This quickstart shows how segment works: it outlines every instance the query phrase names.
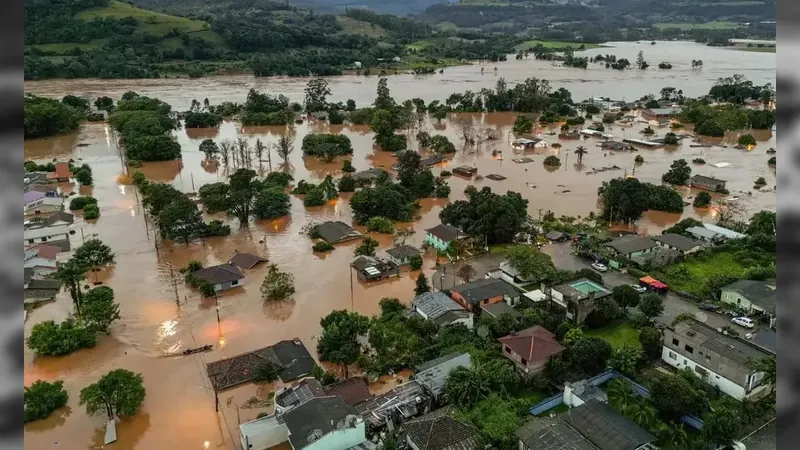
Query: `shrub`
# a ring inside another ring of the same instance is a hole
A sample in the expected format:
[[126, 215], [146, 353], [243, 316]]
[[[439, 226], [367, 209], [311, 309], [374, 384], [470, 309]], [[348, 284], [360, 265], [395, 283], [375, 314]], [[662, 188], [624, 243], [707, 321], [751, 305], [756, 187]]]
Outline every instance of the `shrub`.
[[416, 254], [418, 255], [414, 255], [409, 258], [409, 267], [413, 270], [420, 270], [423, 264], [423, 259], [422, 255]]
[[645, 160], [644, 160], [643, 156], [639, 155], [636, 155], [635, 160], [634, 158], [635, 163], [640, 163], [638, 164], [644, 163]]
[[583, 117], [578, 116], [574, 117], [568, 117], [565, 123], [569, 126], [581, 125], [585, 123], [585, 118]]
[[206, 236], [226, 236], [230, 235], [231, 231], [230, 226], [219, 220], [211, 220], [207, 225], [205, 233]]
[[373, 232], [384, 233], [389, 234], [394, 233], [394, 227], [392, 221], [384, 217], [373, 217], [368, 220], [366, 225], [368, 231]]
[[141, 161], [137, 159], [128, 159], [127, 164], [130, 167], [137, 168], [141, 168], [143, 165]]
[[670, 132], [665, 135], [664, 140], [664, 144], [667, 145], [677, 145], [679, 144], [679, 140], [676, 134], [671, 132]]
[[700, 192], [695, 198], [693, 202], [693, 206], [699, 208], [706, 207], [710, 205], [712, 201], [712, 198], [708, 192]]
[[[453, 175], [451, 174], [453, 173], [447, 170], [442, 170], [440, 174], [441, 177], [445, 177]], [[771, 161], [775, 159], [774, 157], [770, 159], [772, 160]], [[774, 161], [773, 164], [774, 166]]]
[[529, 117], [521, 115], [516, 118], [513, 128], [514, 133], [519, 134], [530, 133], [533, 128], [533, 123]]
[[84, 209], [86, 205], [93, 204], [97, 205], [97, 201], [94, 197], [86, 196], [79, 196], [71, 199], [69, 207], [70, 210], [80, 210]]
[[695, 164], [706, 164], [706, 161], [702, 158], [696, 158], [691, 161]]
[[755, 181], [754, 186], [755, 189], [759, 189], [767, 185], [767, 183], [764, 177], [760, 177]]
[[91, 220], [99, 218], [100, 213], [99, 212], [99, 207], [95, 204], [88, 204], [83, 208], [84, 216], [84, 220]]
[[768, 160], [768, 165], [775, 166], [776, 164], [776, 158], [777, 157], [773, 156]]
[[738, 139], [738, 144], [744, 146], [754, 146], [756, 145], [756, 141], [753, 136], [749, 134], [741, 135]]
[[591, 104], [586, 106], [585, 111], [589, 114], [596, 114], [600, 113], [600, 109], [597, 105]]
[[78, 325], [73, 319], [68, 319], [63, 322], [58, 324], [51, 320], [39, 323], [33, 326], [30, 336], [27, 342], [28, 347], [38, 355], [43, 355], [56, 356], [68, 354], [83, 348], [93, 348], [96, 344], [96, 332], [88, 328]]
[[334, 250], [335, 247], [331, 244], [326, 241], [321, 241], [316, 243], [315, 243], [312, 248], [313, 252], [317, 253], [321, 253], [328, 252]]
[[349, 160], [344, 160], [343, 162], [343, 166], [342, 171], [346, 173], [351, 173], [356, 171], [356, 170], [353, 166], [351, 161]]
[[356, 188], [356, 181], [350, 174], [346, 174], [338, 181], [337, 188], [339, 192], [354, 192]]
[[547, 157], [546, 157], [544, 161], [544, 165], [546, 166], [557, 167], [561, 165], [560, 159], [556, 156], [555, 155], [551, 155]]
[[54, 411], [66, 405], [68, 398], [68, 393], [63, 387], [63, 381], [56, 381], [52, 383], [40, 380], [36, 380], [31, 386], [24, 388], [24, 423], [32, 421], [46, 418]]
[[627, 273], [636, 278], [641, 278], [647, 276], [647, 273], [641, 270], [631, 267], [627, 269]]

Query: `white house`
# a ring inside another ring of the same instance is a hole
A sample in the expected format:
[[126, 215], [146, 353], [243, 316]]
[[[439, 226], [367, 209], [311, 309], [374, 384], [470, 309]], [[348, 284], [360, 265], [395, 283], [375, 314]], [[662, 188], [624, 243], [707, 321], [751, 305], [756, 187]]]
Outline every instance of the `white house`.
[[236, 287], [241, 287], [244, 283], [244, 275], [238, 267], [231, 263], [208, 267], [191, 273], [196, 278], [202, 279], [212, 284], [217, 292], [227, 290]]
[[55, 212], [61, 210], [63, 205], [63, 199], [59, 197], [49, 196], [41, 192], [31, 191], [26, 193], [25, 192], [24, 214], [35, 214]]
[[23, 234], [25, 244], [32, 244], [43, 243], [51, 241], [69, 240], [68, 228], [66, 224], [62, 225], [24, 230]]
[[688, 320], [664, 329], [664, 341], [661, 360], [678, 369], [688, 368], [693, 371], [707, 383], [718, 388], [723, 392], [739, 400], [753, 397], [757, 398], [769, 393], [770, 386], [764, 382], [764, 373], [755, 371], [750, 368], [750, 361], [776, 356], [768, 350], [742, 339], [725, 334], [710, 326], [695, 320]]
[[456, 323], [462, 323], [469, 329], [473, 329], [473, 314], [469, 312], [461, 305], [442, 292], [428, 292], [417, 296], [412, 300], [411, 307], [413, 311], [424, 319], [434, 321], [440, 326], [444, 326]]
[[287, 427], [282, 423], [278, 422], [277, 416], [271, 415], [240, 424], [239, 427], [240, 439], [243, 449], [252, 450], [265, 450], [288, 441], [289, 432]]
[[24, 269], [31, 269], [33, 276], [38, 277], [49, 275], [56, 271], [57, 267], [57, 257], [61, 248], [42, 244], [25, 249]]
[[515, 140], [512, 144], [512, 148], [516, 150], [521, 150], [533, 148], [546, 148], [550, 146], [549, 142], [543, 139], [538, 138], [528, 139], [524, 138], [520, 138]]

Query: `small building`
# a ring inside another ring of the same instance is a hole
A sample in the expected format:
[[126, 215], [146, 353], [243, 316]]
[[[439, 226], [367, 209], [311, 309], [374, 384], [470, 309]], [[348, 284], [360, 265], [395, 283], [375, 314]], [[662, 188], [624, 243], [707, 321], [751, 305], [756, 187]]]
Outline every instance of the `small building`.
[[481, 306], [482, 314], [486, 314], [491, 317], [498, 318], [506, 314], [510, 315], [513, 317], [518, 318], [523, 315], [518, 311], [504, 302], [498, 302], [500, 303], [489, 304]]
[[398, 245], [386, 251], [387, 259], [394, 264], [398, 266], [401, 266], [409, 264], [412, 257], [420, 255], [421, 251], [417, 248], [409, 245]]
[[23, 238], [25, 243], [30, 244], [43, 243], [53, 241], [69, 240], [69, 233], [67, 225], [56, 225], [54, 226], [29, 229], [23, 231]]
[[600, 450], [643, 450], [649, 448], [651, 443], [655, 442], [656, 438], [643, 428], [616, 412], [607, 404], [596, 399], [592, 399], [558, 416]]
[[[444, 155], [436, 154], [428, 157], [421, 158], [420, 163], [421, 167], [425, 168], [429, 168], [445, 161], [446, 157]], [[395, 163], [390, 167], [396, 171], [399, 169], [399, 163]], [[403, 152], [406, 151], [415, 152], [412, 150], [402, 150]]]
[[351, 266], [356, 272], [359, 279], [364, 282], [379, 281], [393, 276], [400, 277], [400, 267], [387, 260], [381, 260], [377, 258], [362, 255], [357, 257], [352, 261]]
[[734, 231], [724, 227], [708, 223], [703, 223], [703, 227], [713, 232], [718, 234], [722, 239], [727, 240], [746, 238], [745, 234]]
[[241, 444], [243, 449], [254, 450], [267, 450], [282, 444], [288, 441], [289, 431], [284, 423], [278, 420], [277, 415], [268, 415], [239, 425], [239, 435]]
[[695, 226], [686, 229], [686, 232], [690, 234], [694, 238], [698, 240], [706, 243], [713, 244], [718, 243], [724, 240], [724, 237], [718, 233], [715, 232], [704, 227]]
[[541, 417], [533, 418], [527, 422], [521, 427], [514, 432], [519, 441], [519, 450], [597, 450], [597, 448], [559, 416], [551, 417]]
[[50, 182], [47, 176], [47, 172], [25, 172], [23, 180], [24, 192], [28, 192], [30, 190], [35, 186], [44, 185]]
[[341, 397], [348, 406], [355, 406], [366, 401], [372, 397], [366, 380], [362, 377], [351, 377], [322, 387], [324, 395]]
[[365, 423], [356, 410], [351, 406], [346, 404], [342, 398], [337, 396], [314, 398], [291, 410], [282, 416], [288, 432], [288, 440], [294, 450], [312, 449], [339, 450], [349, 450], [367, 441]]
[[244, 285], [244, 276], [239, 268], [232, 263], [228, 263], [209, 267], [193, 272], [192, 276], [206, 281], [212, 284], [217, 292], [223, 291]]
[[251, 381], [256, 367], [263, 363], [272, 364], [280, 368], [279, 377], [285, 383], [298, 379], [310, 374], [316, 363], [300, 339], [296, 338], [292, 340], [284, 340], [270, 346], [206, 364], [207, 373], [217, 390], [222, 390]]
[[645, 119], [649, 121], [653, 120], [656, 121], [660, 121], [669, 120], [672, 115], [676, 110], [672, 108], [648, 108], [641, 111], [641, 116]]
[[453, 353], [427, 362], [417, 366], [414, 376], [414, 380], [420, 384], [428, 395], [439, 403], [442, 399], [445, 383], [447, 378], [453, 370], [460, 367], [471, 368], [472, 364], [471, 356], [467, 353]]
[[726, 186], [726, 181], [698, 174], [691, 177], [690, 182], [690, 187], [711, 191], [718, 192], [724, 190]]
[[516, 150], [525, 150], [529, 149], [546, 148], [550, 146], [549, 142], [543, 139], [539, 138], [525, 139], [527, 138], [520, 138], [515, 140], [512, 144], [512, 148]]
[[636, 256], [653, 251], [658, 245], [651, 238], [637, 235], [621, 236], [613, 240], [605, 246], [612, 248], [616, 255], [629, 259], [634, 256]]
[[59, 281], [50, 279], [37, 279], [30, 279], [24, 289], [24, 299], [50, 299], [54, 298], [61, 288]]
[[563, 394], [563, 404], [569, 407], [577, 407], [593, 399], [606, 403], [608, 402], [608, 396], [602, 388], [587, 379], [571, 382], [565, 382]]
[[274, 411], [275, 415], [279, 417], [294, 408], [313, 398], [325, 396], [321, 383], [312, 377], [306, 377], [294, 386], [287, 386], [276, 390], [274, 397], [275, 410]]
[[466, 244], [467, 243], [472, 242], [470, 236], [454, 226], [444, 224], [440, 224], [432, 228], [426, 229], [425, 242], [440, 251], [446, 251], [452, 241], [459, 240]]
[[366, 170], [354, 173], [351, 177], [358, 183], [372, 183], [383, 176], [389, 172], [381, 168], [372, 168]]
[[465, 308], [442, 292], [429, 292], [416, 296], [411, 303], [411, 309], [420, 316], [427, 320], [431, 320], [442, 326], [449, 325], [455, 323], [461, 323], [471, 330], [473, 327], [473, 314], [465, 310]]
[[480, 311], [482, 306], [501, 302], [505, 302], [511, 306], [518, 304], [522, 296], [522, 292], [510, 284], [500, 279], [490, 278], [486, 278], [472, 282], [458, 285], [452, 288], [450, 293], [451, 297], [468, 311], [475, 313]]
[[39, 277], [43, 277], [51, 274], [55, 272], [58, 266], [57, 257], [60, 252], [60, 248], [55, 246], [51, 246], [43, 244], [39, 244], [25, 250], [24, 262], [23, 267], [31, 270], [32, 276]]
[[472, 166], [463, 165], [453, 169], [452, 172], [454, 174], [470, 178], [477, 173], [477, 168]]
[[774, 354], [778, 353], [777, 352], [777, 334], [775, 330], [771, 329], [761, 329], [754, 334], [750, 335], [749, 340], [754, 344]]
[[652, 148], [663, 147], [665, 144], [654, 141], [646, 140], [631, 138], [623, 138], [622, 141], [624, 143]]
[[682, 235], [670, 233], [666, 233], [658, 236], [653, 236], [652, 240], [656, 242], [659, 246], [677, 251], [682, 255], [694, 253], [700, 250], [704, 247], [701, 242], [686, 237]]
[[259, 256], [248, 253], [241, 253], [237, 251], [233, 255], [228, 262], [229, 264], [234, 265], [242, 269], [251, 269], [258, 264], [263, 262], [267, 262], [267, 259]]
[[362, 234], [354, 229], [349, 225], [341, 221], [327, 221], [316, 226], [316, 231], [322, 239], [331, 244], [337, 244], [339, 243], [362, 238]]
[[446, 407], [408, 421], [401, 428], [406, 437], [406, 443], [410, 449], [425, 450], [482, 450], [481, 441], [476, 431], [472, 428], [456, 420], [449, 416], [450, 408]]
[[70, 213], [66, 212], [62, 209], [51, 215], [45, 218], [41, 222], [32, 220], [33, 223], [39, 223], [43, 226], [50, 226], [67, 225], [68, 227], [74, 223], [74, 215]]
[[561, 132], [558, 136], [559, 139], [563, 139], [570, 140], [580, 139], [581, 134], [577, 131], [570, 131], [568, 132]]
[[600, 148], [611, 151], [627, 151], [634, 150], [633, 146], [629, 144], [624, 142], [614, 141], [605, 141], [601, 143]]
[[569, 235], [563, 232], [559, 231], [551, 231], [545, 234], [545, 238], [551, 241], [552, 242], [564, 242], [568, 240], [569, 240]]
[[720, 302], [732, 305], [751, 314], [764, 314], [770, 316], [774, 316], [776, 312], [776, 283], [771, 284], [765, 281], [747, 280], [740, 280], [721, 288]]
[[518, 287], [532, 283], [533, 279], [521, 276], [519, 272], [514, 265], [507, 261], [505, 261], [500, 264], [499, 269], [499, 278], [508, 283], [510, 283]]
[[564, 310], [566, 318], [578, 324], [582, 324], [586, 318], [595, 308], [595, 301], [611, 296], [611, 291], [600, 285], [588, 279], [583, 278], [545, 289], [545, 294], [550, 301]]
[[369, 430], [373, 433], [378, 431], [384, 427], [395, 427], [410, 419], [427, 413], [432, 410], [433, 402], [431, 397], [419, 382], [413, 380], [398, 386], [382, 395], [376, 396], [360, 404], [355, 407], [366, 423]]
[[765, 374], [751, 369], [751, 361], [775, 356], [775, 354], [744, 339], [725, 334], [710, 326], [691, 318], [664, 330], [664, 342], [661, 360], [678, 369], [688, 368], [696, 373], [707, 383], [718, 388], [723, 392], [739, 400], [746, 398], [757, 397], [768, 393], [769, 387], [765, 381]]
[[55, 171], [47, 174], [47, 179], [51, 182], [68, 182], [73, 176], [69, 163], [61, 162], [55, 164]]
[[502, 345], [503, 355], [514, 363], [518, 371], [525, 377], [533, 376], [542, 372], [547, 362], [551, 357], [559, 354], [565, 350], [558, 342], [553, 334], [541, 326], [534, 326], [498, 339]]

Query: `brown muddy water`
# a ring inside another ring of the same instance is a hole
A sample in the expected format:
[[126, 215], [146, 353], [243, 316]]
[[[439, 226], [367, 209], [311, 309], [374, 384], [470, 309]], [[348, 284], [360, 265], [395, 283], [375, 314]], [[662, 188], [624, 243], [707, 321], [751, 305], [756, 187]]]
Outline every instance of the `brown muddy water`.
[[[389, 295], [410, 302], [417, 273], [404, 271], [400, 278], [366, 286], [350, 276], [348, 267], [355, 243], [339, 245], [330, 255], [314, 255], [311, 241], [300, 233], [305, 223], [329, 220], [352, 221], [347, 194], [321, 207], [307, 208], [293, 195], [291, 216], [277, 220], [253, 222], [241, 231], [234, 222], [232, 235], [185, 245], [162, 242], [157, 253], [150, 223], [144, 217], [137, 190], [131, 185], [110, 132], [105, 124], [85, 124], [76, 134], [25, 142], [25, 157], [39, 161], [74, 158], [94, 167], [95, 186], [84, 192], [98, 198], [102, 217], [91, 223], [76, 220], [85, 238], [97, 236], [116, 252], [117, 266], [100, 274], [99, 279], [114, 288], [123, 317], [95, 348], [59, 358], [35, 357], [26, 349], [25, 385], [38, 379], [63, 380], [70, 394], [68, 406], [48, 419], [26, 425], [26, 444], [31, 448], [84, 449], [102, 447], [103, 418], [87, 416], [78, 403], [79, 391], [113, 368], [126, 368], [143, 374], [148, 395], [138, 416], [119, 423], [117, 449], [190, 448], [239, 449], [237, 422], [250, 420], [270, 406], [253, 407], [252, 397], [266, 401], [277, 386], [249, 384], [220, 393], [221, 414], [214, 412], [214, 393], [204, 371], [206, 363], [271, 344], [279, 340], [299, 337], [313, 353], [320, 319], [334, 309], [354, 309], [367, 316], [379, 313], [378, 300]], [[674, 159], [704, 157], [707, 166], [693, 166], [693, 172], [726, 179], [730, 190], [749, 212], [765, 209], [775, 210], [775, 192], [746, 194], [757, 177], [766, 177], [769, 186], [775, 185], [775, 172], [766, 165], [768, 147], [777, 147], [772, 132], [754, 132], [759, 145], [749, 151], [718, 147], [690, 149], [688, 140], [676, 148], [611, 153], [600, 150], [598, 140], [558, 140], [548, 128], [535, 130], [545, 139], [564, 146], [520, 153], [511, 149], [513, 113], [467, 115], [482, 129], [493, 129], [498, 139], [484, 142], [478, 149], [461, 150], [449, 161], [433, 168], [435, 173], [464, 164], [476, 165], [482, 177], [495, 172], [508, 178], [502, 181], [450, 178], [451, 200], [462, 199], [466, 185], [487, 186], [498, 192], [517, 191], [530, 200], [529, 213], [536, 217], [540, 208], [577, 217], [596, 210], [596, 191], [601, 182], [633, 171], [635, 154], [642, 154], [646, 162], [636, 168], [636, 177], [656, 183]], [[181, 130], [175, 133], [183, 148], [183, 161], [145, 164], [140, 170], [150, 179], [171, 183], [185, 192], [196, 191], [203, 184], [225, 179], [224, 168], [205, 165], [197, 146], [205, 138], [274, 142], [284, 132], [295, 138], [295, 149], [286, 168], [272, 155], [273, 170], [288, 170], [295, 178], [318, 181], [328, 174], [340, 175], [341, 161], [328, 164], [303, 157], [299, 144], [308, 132], [344, 133], [354, 145], [353, 165], [359, 170], [392, 165], [394, 157], [373, 147], [369, 128], [305, 123], [291, 127], [243, 127], [228, 121], [217, 130]], [[220, 329], [217, 325], [215, 304], [177, 282], [177, 299], [169, 273], [197, 258], [208, 265], [225, 262], [236, 250], [261, 254], [295, 276], [297, 292], [289, 302], [264, 305], [258, 291], [266, 271], [265, 265], [247, 273], [245, 285], [219, 297]], [[129, 89], [168, 101], [178, 109], [187, 107], [192, 97], [242, 101], [247, 88], [239, 78], [228, 79], [137, 81], [103, 81], [104, 86], [82, 81], [47, 82], [47, 94], [61, 96], [75, 91], [115, 95]], [[416, 231], [410, 243], [422, 244], [424, 229], [435, 225], [447, 200], [424, 200], [416, 221], [407, 225]], [[73, 310], [67, 294], [61, 293], [57, 301], [32, 311], [26, 324], [26, 335], [34, 323], [49, 319], [62, 320]], [[394, 96], [422, 96], [430, 89], [441, 99], [445, 92], [462, 91], [471, 85], [457, 82], [445, 89], [422, 78], [411, 93], [395, 84]], [[347, 85], [342, 77], [331, 87], [364, 103], [374, 97], [374, 78]], [[640, 231], [655, 232], [681, 219], [677, 214], [649, 213], [639, 223]], [[447, 122], [426, 125], [429, 132], [444, 134], [457, 143], [457, 130]], [[609, 131], [617, 137], [639, 137], [643, 123], [631, 127], [613, 126]], [[181, 350], [207, 344], [218, 344], [211, 353], [172, 357]], [[556, 154], [562, 159], [562, 166], [552, 171], [541, 165], [546, 156]], [[301, 94], [304, 81], [280, 80], [278, 85], [260, 85], [274, 92], [283, 84], [296, 83], [295, 97]], [[683, 217], [713, 217], [716, 211], [687, 208]], [[394, 386], [393, 377], [384, 377], [372, 387], [378, 393]], [[580, 144], [590, 150], [579, 167], [573, 151]], [[625, 92], [625, 86], [610, 85], [610, 92], [599, 90], [592, 95], [615, 95], [614, 89]], [[376, 236], [384, 251], [392, 244], [389, 236]], [[590, 174], [591, 169], [614, 165], [622, 169]], [[535, 161], [519, 165], [511, 159], [524, 154]], [[764, 54], [730, 51], [731, 56], [759, 57]], [[45, 83], [36, 83], [25, 88], [41, 94]], [[434, 258], [429, 256], [423, 270], [430, 275]], [[732, 144], [738, 135], [731, 132], [723, 141]], [[73, 247], [81, 244], [80, 230], [73, 237]], [[710, 167], [717, 162], [731, 163], [725, 168]], [[651, 90], [656, 91], [668, 81], [658, 81]], [[686, 188], [682, 193], [687, 198], [697, 194]], [[538, 75], [533, 71], [518, 77]]]

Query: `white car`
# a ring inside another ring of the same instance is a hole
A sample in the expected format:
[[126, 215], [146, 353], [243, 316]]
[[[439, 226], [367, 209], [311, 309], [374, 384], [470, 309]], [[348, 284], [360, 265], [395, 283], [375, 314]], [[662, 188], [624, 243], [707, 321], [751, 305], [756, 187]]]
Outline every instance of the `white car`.
[[630, 287], [639, 293], [645, 293], [647, 290], [648, 289], [644, 287], [639, 285], [631, 284]]
[[605, 265], [597, 262], [591, 264], [591, 267], [600, 272], [606, 272], [608, 269]]
[[732, 323], [750, 329], [754, 328], [755, 324], [754, 321], [749, 318], [745, 317], [736, 317], [732, 319]]

